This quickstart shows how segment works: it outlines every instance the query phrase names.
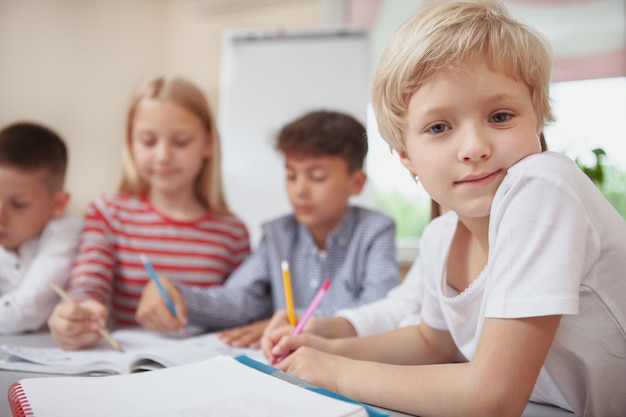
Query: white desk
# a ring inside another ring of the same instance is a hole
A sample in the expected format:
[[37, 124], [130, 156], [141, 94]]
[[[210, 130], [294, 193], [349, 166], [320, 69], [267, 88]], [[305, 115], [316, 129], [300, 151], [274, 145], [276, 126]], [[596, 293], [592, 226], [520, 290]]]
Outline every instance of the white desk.
[[[7, 398], [8, 389], [12, 383], [24, 378], [50, 376], [50, 374], [44, 374], [24, 372], [0, 370], [0, 417], [10, 417], [11, 413]], [[16, 345], [30, 347], [51, 347], [56, 346], [48, 333], [37, 333], [14, 336], [0, 336], [0, 344]], [[560, 408], [533, 403], [529, 403], [522, 416], [525, 417], [575, 417], [575, 415]], [[410, 415], [390, 410], [390, 417], [410, 417]], [[5, 356], [4, 352], [0, 352], [0, 358]]]

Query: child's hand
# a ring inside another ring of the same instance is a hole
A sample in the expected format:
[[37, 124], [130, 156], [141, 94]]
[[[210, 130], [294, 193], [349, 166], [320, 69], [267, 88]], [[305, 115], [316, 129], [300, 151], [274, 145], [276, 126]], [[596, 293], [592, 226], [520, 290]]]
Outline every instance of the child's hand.
[[172, 282], [166, 278], [159, 277], [161, 284], [173, 302], [176, 312], [176, 318], [171, 313], [166, 302], [159, 291], [155, 283], [151, 281], [147, 283], [142, 294], [136, 313], [135, 318], [139, 324], [148, 329], [158, 332], [184, 331], [187, 324], [187, 309], [183, 298], [180, 292]]
[[311, 348], [305, 346], [288, 356], [278, 364], [274, 365], [279, 369], [289, 373], [316, 386], [328, 389], [334, 392], [340, 393], [338, 379], [345, 372], [340, 368], [351, 360], [344, 357], [334, 355]]
[[[266, 358], [271, 358], [271, 350], [281, 337], [291, 335], [294, 329], [289, 323], [287, 311], [283, 309], [275, 312], [265, 329], [261, 341], [261, 348]], [[315, 334], [318, 326], [318, 319], [315, 317], [310, 317], [309, 321], [305, 325], [302, 332]], [[300, 316], [297, 316], [297, 320], [300, 320]]]
[[269, 322], [264, 331], [261, 341], [261, 348], [265, 357], [268, 359], [269, 363], [272, 363], [274, 358], [271, 353], [271, 350], [281, 337], [291, 335], [294, 329], [294, 327], [290, 325], [287, 312], [284, 308], [283, 310], [277, 310]]
[[226, 343], [236, 347], [248, 347], [258, 349], [260, 345], [261, 338], [266, 327], [270, 320], [264, 320], [258, 321], [251, 324], [233, 328], [219, 332], [217, 335], [219, 339]]
[[108, 314], [107, 308], [96, 300], [85, 300], [74, 302], [61, 302], [56, 306], [48, 320], [48, 324], [52, 337], [61, 348], [72, 350], [85, 348], [93, 345], [98, 342], [101, 336], [98, 330], [98, 326], [105, 327]]
[[325, 351], [329, 351], [331, 348], [332, 341], [322, 337], [307, 333], [303, 333], [293, 337], [291, 330], [287, 327], [283, 327], [263, 336], [261, 343], [262, 350], [269, 364], [274, 364], [277, 358], [281, 356], [285, 353], [293, 352], [304, 346], [308, 347], [312, 347], [318, 350]]

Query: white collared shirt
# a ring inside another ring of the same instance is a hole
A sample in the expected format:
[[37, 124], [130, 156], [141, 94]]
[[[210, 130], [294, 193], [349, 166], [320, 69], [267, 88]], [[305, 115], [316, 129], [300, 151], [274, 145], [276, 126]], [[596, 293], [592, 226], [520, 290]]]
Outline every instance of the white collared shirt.
[[59, 298], [49, 286], [50, 281], [64, 287], [69, 278], [77, 248], [82, 227], [82, 221], [74, 216], [67, 214], [61, 217], [50, 220], [40, 235], [22, 244], [17, 252], [0, 247], [0, 334], [6, 334], [37, 330], [43, 326]]

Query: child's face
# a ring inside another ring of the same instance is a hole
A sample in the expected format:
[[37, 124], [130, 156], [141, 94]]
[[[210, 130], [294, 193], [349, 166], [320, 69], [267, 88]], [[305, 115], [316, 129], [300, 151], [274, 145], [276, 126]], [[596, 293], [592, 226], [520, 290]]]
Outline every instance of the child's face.
[[308, 227], [316, 237], [326, 236], [341, 221], [347, 210], [349, 197], [360, 193], [366, 178], [364, 172], [360, 170], [350, 173], [346, 161], [338, 156], [302, 157], [287, 154], [285, 158], [286, 168], [286, 185], [289, 198], [298, 222]]
[[537, 131], [537, 118], [533, 108], [529, 91], [525, 85], [499, 73], [494, 73], [481, 63], [464, 72], [442, 71], [425, 82], [413, 95], [409, 103], [406, 120], [405, 143], [406, 151], [400, 153], [402, 163], [419, 177], [421, 183], [434, 200], [454, 211], [460, 216], [481, 217], [489, 215], [493, 197], [509, 168], [524, 157], [541, 151]]
[[138, 105], [132, 126], [131, 139], [132, 154], [140, 176], [149, 185], [151, 196], [155, 193], [163, 195], [176, 195], [182, 193], [188, 193], [193, 191], [193, 183], [201, 168], [203, 161], [211, 155], [212, 147], [211, 135], [205, 129], [200, 119], [193, 113], [173, 102], [169, 101], [146, 99]]
[[42, 177], [43, 173], [21, 171], [15, 168], [0, 166], [0, 245], [10, 250], [17, 250], [21, 244], [39, 235], [51, 218], [62, 214], [66, 204], [68, 195], [62, 191], [51, 193], [44, 183]]

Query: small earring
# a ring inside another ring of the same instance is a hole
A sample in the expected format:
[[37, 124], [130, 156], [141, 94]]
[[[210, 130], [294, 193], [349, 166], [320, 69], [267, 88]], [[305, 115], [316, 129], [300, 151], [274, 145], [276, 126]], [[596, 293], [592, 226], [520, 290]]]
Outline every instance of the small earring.
[[410, 175], [412, 179], [416, 184], [419, 183], [419, 177], [416, 175], [411, 171], [409, 171]]

